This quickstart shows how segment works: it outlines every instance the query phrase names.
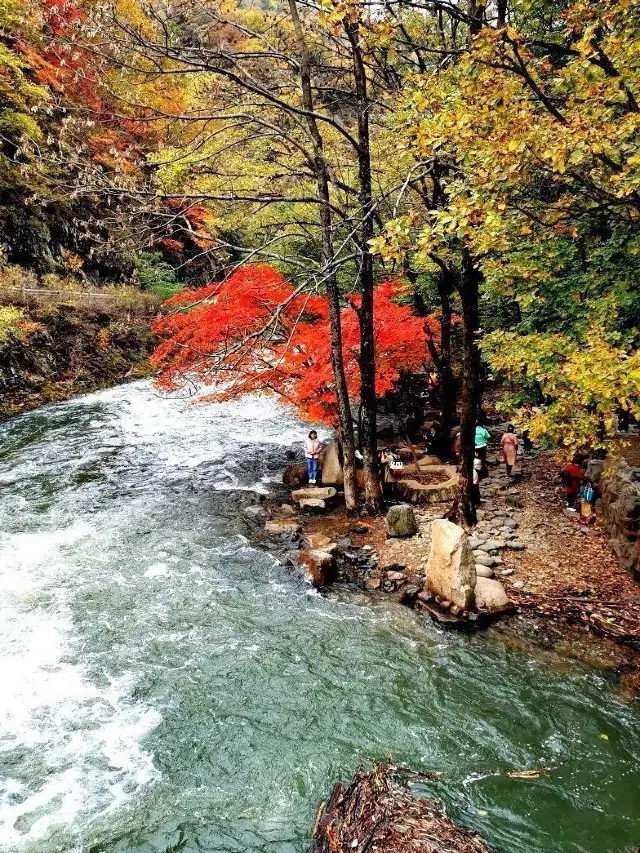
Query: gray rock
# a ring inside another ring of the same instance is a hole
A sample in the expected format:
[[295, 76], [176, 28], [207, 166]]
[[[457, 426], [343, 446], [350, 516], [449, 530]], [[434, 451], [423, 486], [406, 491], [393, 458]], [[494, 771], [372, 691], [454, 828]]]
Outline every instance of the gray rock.
[[292, 499], [299, 503], [304, 500], [327, 500], [336, 496], [336, 488], [331, 486], [310, 486], [308, 487], [299, 489], [292, 491]]
[[495, 613], [503, 612], [508, 608], [509, 604], [508, 598], [505, 589], [499, 581], [478, 576], [476, 586], [476, 608]]
[[489, 552], [494, 550], [498, 550], [502, 549], [506, 547], [506, 541], [499, 539], [490, 539], [482, 544], [479, 550]]
[[514, 569], [508, 568], [499, 572], [500, 576], [503, 577], [508, 577], [514, 574]]
[[506, 547], [511, 550], [520, 551], [525, 550], [526, 546], [522, 541], [516, 540], [511, 540], [506, 543]]
[[589, 459], [585, 465], [585, 476], [594, 483], [594, 485], [599, 483], [602, 474], [605, 466], [605, 460], [597, 459]]
[[413, 508], [410, 504], [400, 504], [389, 509], [386, 518], [386, 523], [387, 533], [389, 537], [404, 537], [411, 536], [417, 533], [418, 528]]
[[493, 569], [488, 566], [476, 563], [475, 568], [477, 577], [490, 578], [494, 578], [494, 573]]
[[477, 550], [472, 553], [473, 554], [476, 565], [479, 564], [484, 565], [489, 567], [494, 565], [494, 558], [483, 551]]
[[305, 509], [326, 509], [326, 503], [324, 499], [320, 498], [305, 498], [298, 501], [300, 508]]
[[302, 529], [301, 526], [297, 520], [293, 518], [282, 518], [268, 521], [265, 524], [265, 531], [270, 534], [275, 535], [279, 535], [284, 533], [293, 534], [299, 533]]
[[503, 527], [505, 527], [513, 529], [517, 528], [518, 524], [518, 522], [511, 518], [506, 518], [503, 522]]
[[265, 506], [259, 505], [251, 505], [244, 508], [243, 513], [251, 517], [260, 518], [264, 518], [268, 516], [268, 511]]

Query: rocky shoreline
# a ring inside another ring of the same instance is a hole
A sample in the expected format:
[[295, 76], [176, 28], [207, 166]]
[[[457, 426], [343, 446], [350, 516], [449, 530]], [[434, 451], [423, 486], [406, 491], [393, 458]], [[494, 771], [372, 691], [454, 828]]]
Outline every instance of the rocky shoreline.
[[[409, 607], [446, 628], [473, 630], [500, 623], [500, 636], [529, 650], [557, 648], [559, 654], [578, 659], [621, 678], [624, 696], [640, 694], [640, 607], [640, 597], [632, 579], [617, 566], [607, 546], [605, 534], [597, 528], [582, 527], [564, 513], [560, 491], [545, 480], [548, 455], [539, 452], [521, 463], [515, 478], [507, 478], [493, 446], [488, 456], [489, 474], [482, 487], [484, 502], [478, 512], [479, 522], [468, 538], [479, 585], [494, 584], [498, 599], [488, 602], [481, 598], [481, 607], [468, 612], [425, 587], [425, 568], [429, 559], [433, 525], [448, 514], [448, 504], [433, 504], [413, 508], [417, 528], [407, 536], [391, 537], [384, 518], [348, 519], [333, 496], [324, 499], [325, 507], [299, 507], [284, 488], [245, 512], [254, 518], [252, 537], [294, 570], [307, 574], [314, 585], [328, 594], [334, 589], [388, 599]], [[603, 570], [609, 582], [613, 579], [627, 596], [625, 614], [611, 605], [611, 582], [603, 591], [598, 577], [588, 575], [588, 569]], [[571, 575], [560, 570], [566, 563], [573, 569]]]

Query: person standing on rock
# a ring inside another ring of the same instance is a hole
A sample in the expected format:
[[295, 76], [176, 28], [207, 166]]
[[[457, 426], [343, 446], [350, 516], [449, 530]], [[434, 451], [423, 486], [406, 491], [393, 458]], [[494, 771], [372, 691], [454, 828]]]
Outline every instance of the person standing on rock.
[[317, 480], [319, 464], [319, 458], [323, 449], [323, 445], [318, 439], [316, 430], [312, 430], [305, 441], [304, 446], [305, 459], [306, 463], [309, 482], [310, 485], [315, 485]]
[[513, 466], [515, 465], [518, 451], [518, 439], [516, 435], [514, 426], [509, 424], [501, 440], [501, 449], [506, 468], [507, 476], [510, 477], [512, 472]]

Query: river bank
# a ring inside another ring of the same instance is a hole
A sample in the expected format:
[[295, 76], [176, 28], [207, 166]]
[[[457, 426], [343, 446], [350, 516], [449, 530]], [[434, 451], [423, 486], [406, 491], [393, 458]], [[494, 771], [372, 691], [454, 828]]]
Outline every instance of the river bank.
[[[619, 567], [601, 527], [581, 525], [576, 515], [565, 512], [562, 489], [557, 481], [557, 465], [551, 453], [538, 451], [519, 461], [514, 478], [507, 478], [494, 441], [488, 453], [489, 476], [483, 483], [483, 502], [471, 541], [478, 557], [487, 566], [487, 574], [496, 577], [506, 588], [509, 604], [499, 626], [492, 628], [507, 642], [537, 654], [553, 647], [559, 655], [578, 660], [620, 678], [622, 694], [630, 697], [640, 695], [640, 589], [630, 573]], [[449, 506], [442, 504], [415, 508], [418, 534], [405, 538], [389, 538], [383, 518], [367, 518], [356, 524], [338, 508], [322, 513], [311, 512], [295, 516], [302, 524], [301, 534], [305, 542], [335, 542], [340, 545], [338, 582], [376, 597], [390, 597], [417, 610], [430, 613], [441, 624], [457, 622], [429, 604], [430, 597], [421, 593], [430, 548], [432, 521], [445, 516]], [[291, 524], [292, 506], [285, 510], [284, 525]], [[284, 512], [275, 501], [270, 512], [277, 517]]]
[[102, 388], [115, 386], [127, 379], [147, 375], [149, 371], [147, 360], [155, 345], [155, 339], [151, 331], [152, 314], [149, 310], [112, 308], [93, 308], [69, 304], [40, 304], [20, 308], [9, 306], [12, 314], [10, 323], [0, 330], [0, 421], [47, 404], [66, 400]]

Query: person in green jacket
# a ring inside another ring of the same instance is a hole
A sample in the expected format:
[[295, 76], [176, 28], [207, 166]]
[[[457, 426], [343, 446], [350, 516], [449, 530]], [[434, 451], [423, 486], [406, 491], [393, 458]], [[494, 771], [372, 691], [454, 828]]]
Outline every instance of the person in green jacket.
[[489, 433], [481, 423], [477, 424], [475, 432], [475, 449], [477, 452], [479, 457], [484, 463], [486, 459], [487, 447], [490, 437]]

